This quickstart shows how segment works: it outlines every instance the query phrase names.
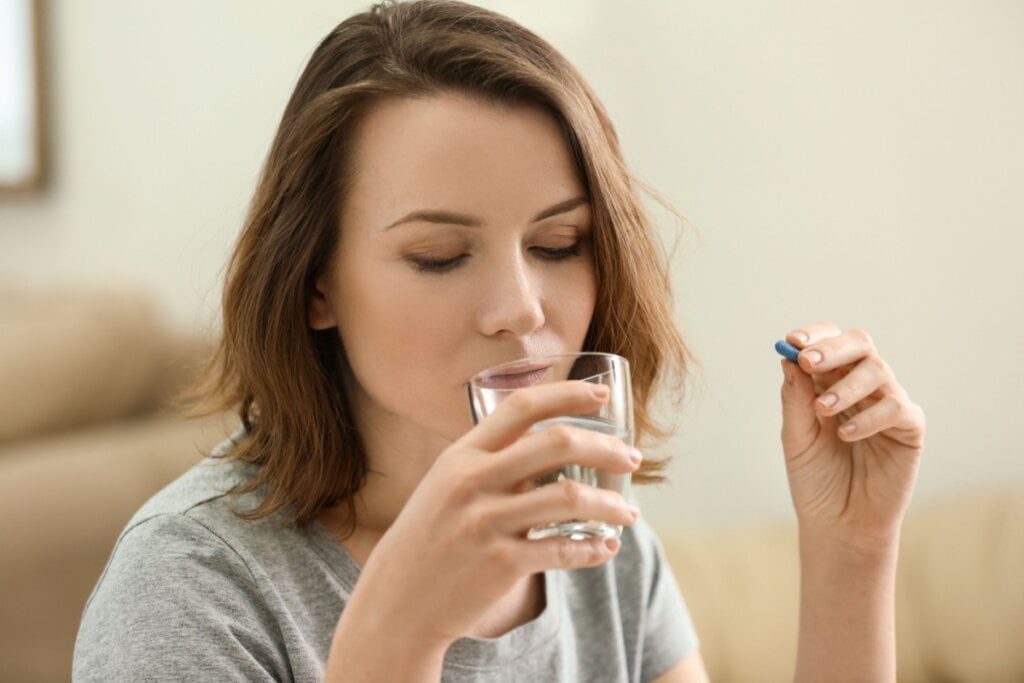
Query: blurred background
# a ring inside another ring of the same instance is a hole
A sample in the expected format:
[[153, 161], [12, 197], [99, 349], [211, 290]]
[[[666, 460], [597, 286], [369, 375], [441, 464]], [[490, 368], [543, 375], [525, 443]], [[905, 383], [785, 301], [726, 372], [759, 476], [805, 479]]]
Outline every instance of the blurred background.
[[[650, 203], [671, 255], [677, 317], [696, 359], [676, 435], [656, 453], [673, 457], [669, 483], [638, 491], [647, 518], [660, 528], [713, 532], [792, 517], [778, 436], [781, 371], [772, 343], [797, 326], [824, 320], [868, 330], [930, 422], [914, 507], [962, 492], [1003, 490], [1024, 484], [1024, 450], [1013, 433], [1024, 372], [1017, 355], [1024, 347], [1024, 9], [1018, 0], [820, 2], [812, 0], [718, 2], [482, 0], [478, 3], [511, 16], [551, 41], [578, 66], [600, 95], [616, 123], [630, 166], [678, 210], [681, 221]], [[0, 194], [0, 284], [16, 288], [137, 289], [152, 297], [160, 328], [181, 337], [214, 335], [223, 269], [289, 92], [317, 42], [345, 16], [366, 7], [367, 2], [196, 0], [154, 4], [120, 0], [36, 2], [42, 17], [46, 180], [38, 191]]]
[[[789, 502], [778, 443], [780, 370], [771, 344], [795, 326], [823, 320], [867, 329], [929, 419], [928, 446], [917, 497], [1024, 478], [1024, 453], [1012, 430], [1024, 371], [1014, 355], [1024, 347], [1024, 105], [1024, 5], [1014, 1], [934, 2], [596, 2], [480, 2], [517, 19], [559, 47], [587, 76], [613, 116], [631, 166], [685, 217], [685, 225], [658, 213], [673, 260], [677, 317], [698, 361], [676, 437], [658, 452], [674, 455], [671, 484], [639, 493], [648, 517], [700, 528], [788, 514]], [[46, 3], [45, 76], [49, 179], [41, 193], [0, 199], [0, 274], [9, 284], [135, 284], [155, 294], [167, 324], [200, 334], [214, 330], [223, 268], [286, 99], [313, 46], [341, 19], [367, 4], [349, 1], [136, 3], [125, 0]]]

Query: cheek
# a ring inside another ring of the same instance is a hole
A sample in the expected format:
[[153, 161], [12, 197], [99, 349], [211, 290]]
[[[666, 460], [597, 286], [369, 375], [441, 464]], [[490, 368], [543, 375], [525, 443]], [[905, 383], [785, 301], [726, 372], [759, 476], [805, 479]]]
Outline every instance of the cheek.
[[425, 388], [437, 388], [438, 374], [451, 370], [444, 362], [452, 358], [458, 330], [451, 318], [451, 302], [446, 302], [407, 281], [402, 273], [395, 277], [384, 274], [386, 266], [379, 269], [348, 269], [346, 277], [340, 277], [335, 307], [341, 337], [357, 383], [369, 398], [391, 412], [407, 414], [423, 403], [421, 394]]
[[413, 287], [403, 286], [401, 279], [385, 278], [381, 272], [373, 273], [352, 273], [352, 277], [342, 279], [337, 309], [340, 331], [349, 352], [371, 360], [377, 359], [380, 364], [421, 364], [419, 360], [436, 348], [446, 329], [443, 316], [444, 306]]
[[561, 331], [571, 345], [581, 348], [590, 324], [596, 303], [597, 291], [597, 282], [595, 270], [591, 263], [582, 263], [579, 268], [575, 268], [560, 279], [553, 291], [558, 294], [551, 301], [552, 311], [557, 317]]
[[[435, 298], [405, 299], [386, 316], [391, 324], [386, 332], [391, 339], [378, 339], [378, 348], [370, 348], [368, 352], [390, 366], [379, 369], [367, 391], [378, 404], [402, 420], [453, 440], [462, 435], [471, 425], [467, 393], [461, 382], [467, 349], [467, 327], [456, 311], [457, 305], [453, 301]], [[378, 349], [387, 344], [386, 354]]]

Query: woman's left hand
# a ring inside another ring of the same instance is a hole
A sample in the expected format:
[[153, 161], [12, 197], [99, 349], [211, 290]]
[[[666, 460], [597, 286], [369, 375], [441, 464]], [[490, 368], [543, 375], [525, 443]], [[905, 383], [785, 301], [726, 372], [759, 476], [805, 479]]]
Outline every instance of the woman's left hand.
[[782, 438], [790, 487], [801, 530], [818, 537], [823, 535], [859, 551], [880, 552], [894, 548], [911, 495], [924, 444], [925, 420], [923, 410], [912, 402], [891, 369], [879, 355], [870, 336], [861, 329], [843, 331], [829, 322], [797, 329], [785, 338], [800, 349], [798, 367], [786, 359], [782, 361], [785, 380], [782, 389], [783, 421]]

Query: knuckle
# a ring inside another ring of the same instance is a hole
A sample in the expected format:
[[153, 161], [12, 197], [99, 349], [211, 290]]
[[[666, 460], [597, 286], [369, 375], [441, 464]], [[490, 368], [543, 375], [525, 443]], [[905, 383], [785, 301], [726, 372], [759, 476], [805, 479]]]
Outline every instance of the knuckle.
[[874, 342], [871, 336], [865, 329], [857, 327], [849, 330], [849, 334], [854, 338], [870, 348], [875, 349]]
[[535, 411], [537, 404], [537, 399], [531, 392], [521, 389], [511, 393], [503, 403], [511, 412], [524, 413], [528, 414]]
[[575, 429], [563, 424], [556, 424], [545, 429], [553, 447], [562, 450], [571, 450], [576, 444], [579, 438]]
[[898, 406], [896, 409], [896, 417], [899, 423], [908, 427], [914, 427], [923, 428], [925, 421], [925, 417], [923, 409], [917, 404], [907, 399], [897, 400]]
[[915, 426], [920, 432], [922, 440], [922, 447], [923, 445], [923, 437], [927, 427], [927, 418], [924, 410], [921, 406], [914, 404], [915, 412]]
[[867, 359], [886, 379], [888, 383], [892, 381], [893, 375], [886, 361], [881, 356], [874, 352], [872, 352]]
[[514, 574], [517, 568], [517, 553], [513, 552], [513, 548], [509, 544], [501, 543], [492, 543], [487, 546], [487, 562], [491, 569], [502, 576]]
[[485, 508], [477, 510], [476, 514], [468, 515], [464, 515], [465, 521], [463, 522], [464, 532], [467, 538], [471, 538], [478, 542], [483, 542], [494, 534], [499, 515], [492, 510]]
[[564, 501], [570, 509], [575, 509], [581, 505], [585, 499], [586, 493], [584, 485], [576, 481], [566, 480], [561, 483], [561, 493]]
[[887, 400], [891, 403], [890, 409], [894, 417], [901, 423], [905, 421], [910, 415], [910, 406], [904, 401], [895, 396], [889, 396]]
[[463, 506], [469, 503], [474, 497], [478, 489], [471, 480], [470, 476], [455, 477], [450, 481], [447, 490], [447, 497], [455, 506]]
[[483, 468], [469, 463], [461, 462], [459, 466], [452, 469], [453, 475], [445, 477], [449, 484], [445, 488], [449, 501], [457, 506], [467, 506], [478, 498], [488, 478]]

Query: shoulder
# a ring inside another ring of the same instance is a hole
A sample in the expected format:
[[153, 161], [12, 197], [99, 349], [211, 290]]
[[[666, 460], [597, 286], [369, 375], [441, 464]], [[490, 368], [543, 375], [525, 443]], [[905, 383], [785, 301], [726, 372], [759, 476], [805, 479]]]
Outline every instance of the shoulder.
[[245, 545], [251, 541], [247, 536], [259, 536], [269, 525], [287, 529], [291, 524], [284, 510], [261, 520], [246, 520], [239, 515], [258, 506], [261, 497], [258, 492], [236, 493], [237, 488], [254, 480], [258, 471], [256, 466], [236, 459], [208, 457], [193, 467], [148, 500], [132, 517], [120, 535], [115, 546], [115, 555], [125, 547], [137, 546], [141, 541], [167, 543], [199, 540], [196, 536], [215, 536], [228, 545]]
[[[223, 666], [247, 668], [257, 680], [268, 671], [280, 670], [282, 660], [272, 625], [275, 621], [261, 590], [261, 582], [245, 549], [244, 535], [252, 523], [236, 517], [225, 497], [239, 474], [230, 460], [201, 463], [144, 504], [123, 532], [85, 608], [76, 645], [75, 662], [76, 678], [99, 680], [92, 675], [100, 671], [138, 674], [143, 679], [158, 665], [189, 678], [199, 663], [221, 671]], [[199, 654], [207, 643], [229, 644]]]
[[117, 539], [110, 558], [86, 607], [88, 612], [93, 603], [116, 605], [118, 610], [129, 610], [138, 605], [151, 609], [160, 604], [188, 602], [184, 593], [195, 590], [197, 598], [217, 584], [227, 581], [237, 590], [253, 583], [254, 578], [238, 537], [245, 534], [245, 521], [236, 515], [230, 491], [244, 480], [244, 463], [208, 459], [195, 466], [150, 499], [133, 517]]
[[117, 540], [107, 564], [85, 610], [109, 608], [122, 610], [171, 604], [181, 605], [204, 600], [203, 595], [214, 589], [237, 595], [249, 591], [256, 593], [258, 562], [252, 558], [264, 542], [269, 519], [254, 521], [245, 520], [236, 513], [254, 506], [257, 500], [254, 494], [235, 495], [232, 491], [255, 476], [255, 466], [237, 460], [211, 457], [194, 466], [147, 501], [130, 520]]
[[118, 538], [100, 584], [111, 579], [108, 575], [130, 573], [156, 580], [165, 572], [177, 577], [185, 570], [193, 580], [215, 573], [231, 575], [237, 580], [254, 581], [253, 570], [261, 564], [261, 558], [281, 542], [281, 536], [289, 537], [295, 533], [294, 526], [284, 510], [256, 521], [244, 518], [238, 514], [258, 506], [260, 493], [255, 492], [238, 494], [233, 492], [241, 485], [251, 482], [256, 475], [256, 466], [238, 460], [212, 457], [202, 461], [148, 500], [134, 515]]
[[148, 500], [135, 514], [126, 527], [126, 532], [152, 518], [164, 515], [187, 514], [205, 506], [222, 506], [229, 502], [227, 497], [236, 487], [249, 481], [256, 475], [256, 466], [233, 458], [208, 457], [195, 465]]

